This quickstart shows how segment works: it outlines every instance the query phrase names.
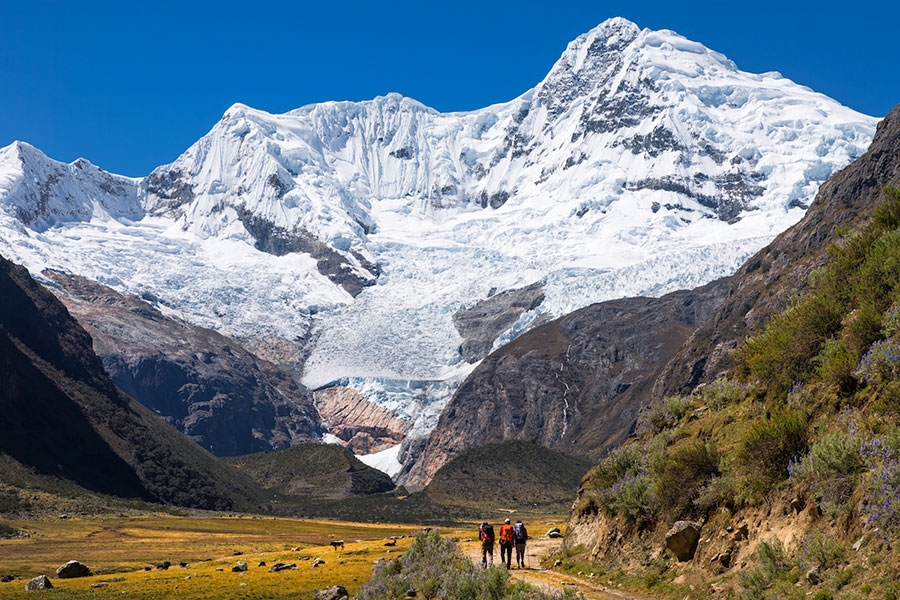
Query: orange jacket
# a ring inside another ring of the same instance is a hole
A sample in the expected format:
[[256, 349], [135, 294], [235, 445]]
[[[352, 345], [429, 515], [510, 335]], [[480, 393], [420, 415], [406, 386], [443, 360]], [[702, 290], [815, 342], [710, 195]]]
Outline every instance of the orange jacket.
[[508, 523], [504, 523], [500, 528], [499, 533], [499, 542], [506, 544], [512, 544], [514, 540], [514, 531], [512, 526]]

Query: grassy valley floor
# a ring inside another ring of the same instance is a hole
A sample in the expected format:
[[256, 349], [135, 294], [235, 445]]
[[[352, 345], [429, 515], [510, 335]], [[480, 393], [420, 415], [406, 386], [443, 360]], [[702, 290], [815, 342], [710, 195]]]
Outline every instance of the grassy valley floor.
[[[23, 532], [21, 537], [0, 539], [0, 576], [11, 575], [16, 579], [0, 584], [0, 599], [33, 598], [51, 594], [56, 597], [94, 599], [117, 598], [144, 599], [177, 597], [183, 599], [311, 598], [314, 590], [342, 584], [352, 596], [368, 581], [375, 563], [381, 559], [395, 557], [407, 550], [420, 526], [362, 523], [247, 516], [145, 514], [141, 516], [57, 518], [4, 521], [7, 527]], [[552, 526], [564, 527], [564, 517], [528, 518], [534, 538], [529, 546], [528, 569], [512, 573], [534, 584], [560, 589], [566, 585], [583, 592], [588, 599], [615, 597], [596, 593], [601, 589], [591, 582], [545, 569], [541, 562], [559, 547], [560, 539], [538, 539]], [[464, 523], [440, 531], [455, 538], [469, 554], [478, 554], [477, 525]], [[74, 579], [58, 579], [55, 570], [70, 560], [78, 560], [92, 569], [94, 576]], [[25, 582], [41, 573], [48, 576], [55, 589], [45, 592], [25, 592]], [[297, 567], [277, 572], [268, 571], [277, 562]], [[248, 567], [243, 573], [231, 571], [238, 561], [244, 561]], [[343, 540], [343, 548], [333, 548], [329, 542]], [[317, 558], [325, 562], [314, 567]]]

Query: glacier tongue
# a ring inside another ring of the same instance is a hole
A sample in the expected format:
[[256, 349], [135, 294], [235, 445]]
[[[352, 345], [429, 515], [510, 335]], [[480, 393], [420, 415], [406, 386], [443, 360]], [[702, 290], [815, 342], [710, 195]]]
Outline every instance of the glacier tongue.
[[[542, 283], [545, 297], [496, 339], [495, 346], [514, 338], [538, 318], [560, 315], [591, 303], [631, 295], [658, 295], [730, 274], [743, 260], [801, 217], [821, 182], [864, 152], [873, 137], [875, 121], [776, 74], [743, 73], [724, 56], [668, 31], [643, 30], [623, 19], [611, 19], [573, 41], [542, 82], [516, 99], [467, 113], [441, 113], [395, 93], [365, 102], [327, 102], [276, 115], [238, 104], [177, 160], [138, 180], [108, 174], [84, 161], [61, 165], [21, 142], [0, 150], [0, 253], [36, 273], [47, 267], [73, 272], [129, 293], [143, 294], [186, 319], [245, 340], [261, 350], [285, 340], [296, 347], [295, 366], [305, 385], [315, 388], [339, 381], [457, 381], [472, 368], [458, 352], [464, 340], [453, 324], [453, 314], [497, 292]], [[412, 429], [424, 435], [435, 409], [426, 402], [428, 419]]]

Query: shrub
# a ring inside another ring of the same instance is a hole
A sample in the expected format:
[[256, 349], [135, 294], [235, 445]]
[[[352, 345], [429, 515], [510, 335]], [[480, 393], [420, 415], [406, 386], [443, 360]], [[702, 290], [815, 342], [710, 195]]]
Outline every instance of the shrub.
[[642, 408], [638, 419], [637, 430], [643, 432], [657, 433], [675, 427], [691, 407], [689, 399], [678, 396], [671, 396], [660, 401], [654, 402]]
[[895, 536], [900, 526], [900, 458], [897, 451], [898, 445], [895, 439], [883, 436], [874, 439], [863, 445], [862, 452], [871, 470], [871, 474], [865, 485], [864, 494], [863, 511], [870, 523], [874, 524], [887, 536]]
[[900, 345], [891, 337], [890, 339], [877, 341], [872, 345], [860, 361], [855, 372], [856, 375], [871, 385], [883, 385], [897, 378], [900, 373]]
[[662, 471], [657, 476], [655, 494], [661, 510], [676, 518], [688, 516], [696, 512], [695, 501], [713, 477], [719, 475], [718, 456], [716, 449], [698, 440], [690, 444], [679, 446], [668, 453], [663, 463]]
[[759, 566], [749, 571], [741, 572], [739, 576], [739, 580], [744, 596], [753, 600], [761, 600], [766, 598], [765, 592], [771, 585], [773, 581], [790, 571], [793, 567], [787, 555], [781, 542], [777, 538], [771, 542], [761, 542], [757, 547], [757, 555], [759, 562]]
[[703, 386], [699, 389], [703, 403], [710, 408], [714, 410], [721, 410], [731, 405], [737, 404], [742, 400], [744, 393], [742, 386], [736, 383], [726, 379], [719, 379], [707, 385]]
[[842, 542], [820, 532], [814, 532], [804, 536], [801, 544], [799, 565], [806, 571], [817, 567], [825, 570], [841, 565], [846, 558], [847, 550]]
[[858, 355], [853, 352], [845, 341], [832, 339], [825, 342], [822, 350], [815, 360], [818, 365], [817, 370], [818, 377], [827, 385], [835, 388], [843, 395], [847, 395], [856, 388], [856, 380], [854, 374], [857, 369]]
[[635, 444], [628, 444], [614, 448], [601, 460], [595, 469], [594, 475], [596, 483], [599, 487], [604, 489], [609, 487], [628, 475], [636, 475], [643, 471], [643, 455], [642, 446]]
[[878, 323], [900, 292], [900, 233], [895, 224], [900, 208], [900, 189], [888, 187], [884, 190], [886, 201], [876, 209], [870, 222], [857, 233], [829, 248], [830, 260], [827, 266], [814, 272], [810, 278], [810, 293], [787, 310], [771, 318], [759, 334], [745, 341], [735, 354], [735, 374], [746, 381], [759, 381], [770, 398], [787, 392], [795, 382], [810, 382], [817, 376], [830, 384], [836, 384], [843, 394], [853, 390], [854, 380], [851, 364], [858, 364], [863, 353], [884, 335]]
[[737, 487], [734, 478], [729, 475], [724, 475], [711, 478], [706, 485], [700, 489], [693, 503], [698, 513], [703, 514], [707, 514], [716, 509], [723, 506], [732, 506], [737, 495]]
[[843, 510], [848, 510], [854, 489], [865, 466], [862, 453], [862, 437], [853, 430], [824, 435], [811, 446], [809, 451], [801, 460], [793, 462], [789, 467], [789, 473], [792, 480], [808, 486], [813, 497], [823, 512], [831, 514]]
[[599, 501], [608, 514], [619, 515], [625, 519], [626, 523], [642, 526], [653, 521], [657, 512], [655, 499], [653, 495], [653, 481], [648, 472], [648, 466], [656, 455], [663, 453], [669, 436], [661, 434], [656, 436], [648, 443], [636, 443], [624, 445], [612, 450], [598, 465], [593, 471], [594, 483], [599, 489]]
[[806, 418], [795, 412], [789, 410], [774, 414], [770, 418], [753, 424], [740, 442], [737, 452], [737, 461], [742, 474], [744, 486], [751, 495], [767, 493], [774, 485], [788, 477], [788, 467], [791, 462], [806, 453], [808, 442], [808, 424]]
[[627, 523], [642, 526], [653, 521], [657, 514], [655, 501], [652, 493], [653, 485], [649, 477], [645, 473], [636, 474], [628, 473], [612, 485], [604, 490], [602, 496], [604, 505], [608, 513], [621, 515]]
[[825, 341], [838, 332], [845, 310], [842, 302], [828, 294], [819, 292], [813, 294], [784, 312], [774, 316], [760, 334], [745, 341], [734, 356], [739, 367], [738, 372], [764, 383], [771, 395], [783, 394], [790, 390], [795, 382], [804, 380], [808, 377], [814, 359], [819, 353]]

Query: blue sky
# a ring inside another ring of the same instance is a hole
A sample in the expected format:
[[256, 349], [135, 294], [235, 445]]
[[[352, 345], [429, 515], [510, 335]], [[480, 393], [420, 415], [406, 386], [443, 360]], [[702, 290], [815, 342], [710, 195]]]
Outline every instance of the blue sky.
[[172, 160], [210, 129], [232, 103], [240, 102], [271, 112], [283, 112], [315, 101], [365, 100], [394, 90], [442, 111], [470, 110], [514, 98], [541, 81], [571, 40], [612, 16], [623, 16], [646, 28], [671, 30], [729, 56], [743, 71], [777, 71], [864, 113], [881, 117], [900, 101], [900, 47], [896, 40], [900, 3], [895, 0], [843, 2], [792, 0], [742, 2], [606, 1], [498, 2], [493, 0], [279, 2], [272, 0], [196, 2], [120, 0], [0, 0], [0, 147], [20, 139], [67, 163], [81, 156], [109, 171], [139, 177]]

